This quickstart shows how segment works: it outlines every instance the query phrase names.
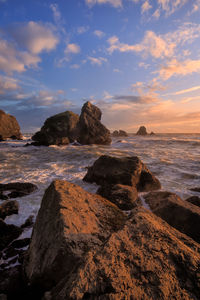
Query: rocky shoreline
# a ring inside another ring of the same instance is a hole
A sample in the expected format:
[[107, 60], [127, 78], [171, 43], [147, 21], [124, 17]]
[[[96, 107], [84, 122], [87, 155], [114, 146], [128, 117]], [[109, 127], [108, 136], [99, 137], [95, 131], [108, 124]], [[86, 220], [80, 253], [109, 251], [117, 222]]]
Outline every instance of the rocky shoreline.
[[[117, 158], [104, 155], [100, 157], [89, 168], [83, 180], [96, 183], [101, 186], [95, 195], [87, 192], [77, 185], [61, 180], [53, 181], [45, 192], [33, 229], [31, 240], [26, 238], [19, 239], [20, 234], [32, 226], [33, 222], [30, 217], [21, 228], [11, 225], [7, 225], [4, 221], [0, 220], [2, 247], [0, 257], [8, 258], [8, 264], [0, 266], [0, 293], [9, 299], [56, 299], [149, 299], [198, 299], [200, 291], [200, 239], [199, 232], [200, 208], [189, 201], [184, 201], [174, 194], [169, 192], [160, 191], [161, 186], [159, 181], [138, 157], [127, 157]], [[151, 210], [144, 208], [143, 200]], [[146, 191], [142, 199], [139, 193]], [[8, 189], [9, 185], [3, 189]]]

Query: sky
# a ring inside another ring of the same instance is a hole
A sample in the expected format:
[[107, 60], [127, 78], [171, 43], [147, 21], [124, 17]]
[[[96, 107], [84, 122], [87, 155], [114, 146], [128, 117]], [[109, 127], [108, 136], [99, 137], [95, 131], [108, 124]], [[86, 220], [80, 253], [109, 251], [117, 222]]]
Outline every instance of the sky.
[[79, 113], [84, 102], [90, 101], [102, 110], [102, 121], [110, 130], [121, 129], [131, 132], [136, 132], [139, 126], [144, 125], [149, 132], [172, 133], [180, 132], [191, 133], [200, 133], [200, 0], [61, 0], [57, 1], [43, 0], [0, 0], [0, 108], [16, 117], [23, 132], [35, 132], [42, 126], [46, 118], [55, 114], [68, 110]]

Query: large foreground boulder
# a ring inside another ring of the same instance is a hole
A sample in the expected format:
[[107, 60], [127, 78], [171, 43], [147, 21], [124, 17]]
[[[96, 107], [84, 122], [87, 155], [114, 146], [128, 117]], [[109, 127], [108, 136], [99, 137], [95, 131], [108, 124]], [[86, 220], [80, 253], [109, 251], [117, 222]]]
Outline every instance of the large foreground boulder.
[[85, 254], [91, 249], [95, 249], [105, 241], [112, 232], [118, 229], [124, 224], [125, 216], [117, 207], [110, 202], [97, 195], [93, 195], [85, 191], [80, 187], [66, 181], [61, 181], [57, 180], [50, 185], [44, 195], [34, 228], [32, 238], [25, 265], [25, 270], [28, 280], [35, 290], [42, 291], [50, 289], [67, 275], [69, 271], [79, 266], [83, 262]]
[[164, 220], [169, 224], [183, 233], [189, 236], [199, 243], [200, 243], [200, 207], [193, 205], [186, 201], [183, 201], [180, 197], [173, 193], [163, 191], [159, 192], [152, 192], [144, 196], [146, 201], [149, 205], [153, 212], [155, 214], [160, 217]]
[[32, 138], [36, 143], [36, 145], [43, 145], [47, 146], [52, 145], [60, 145], [69, 144], [69, 142], [73, 142], [76, 138], [76, 127], [79, 119], [78, 115], [70, 111], [67, 111], [53, 116], [47, 119], [44, 124], [40, 131], [35, 134]]
[[9, 114], [7, 114], [2, 110], [0, 110], [0, 132], [1, 140], [3, 140], [7, 138], [20, 139], [22, 138], [22, 135], [20, 131], [20, 127], [15, 117]]
[[100, 185], [109, 184], [119, 184], [131, 186], [136, 187], [138, 191], [142, 192], [160, 189], [161, 187], [159, 180], [154, 176], [142, 162], [139, 158], [135, 156], [131, 157], [125, 157], [119, 158], [106, 155], [103, 155], [97, 159], [91, 167], [89, 167], [87, 173], [83, 179], [88, 182], [94, 182]]
[[137, 132], [136, 134], [139, 135], [144, 135], [142, 136], [147, 135], [147, 131], [145, 126], [141, 126]]
[[[40, 296], [46, 291], [44, 299], [48, 300], [85, 299], [113, 300], [128, 299], [194, 299], [198, 299], [200, 291], [200, 270], [199, 266], [200, 256], [200, 246], [191, 239], [173, 228], [156, 216], [143, 208], [135, 209], [132, 216], [128, 218], [114, 205], [99, 196], [90, 194], [74, 184], [62, 181], [54, 181], [45, 193], [35, 225], [29, 250], [24, 263], [24, 267], [28, 282], [35, 292], [40, 292]], [[38, 295], [34, 299], [40, 299]]]
[[99, 144], [108, 145], [111, 143], [111, 139], [110, 132], [101, 122], [101, 115], [102, 115], [101, 111], [98, 107], [94, 105], [89, 102], [86, 102], [83, 106], [81, 112], [78, 125], [78, 139], [77, 137], [78, 142], [85, 145], [90, 144]]

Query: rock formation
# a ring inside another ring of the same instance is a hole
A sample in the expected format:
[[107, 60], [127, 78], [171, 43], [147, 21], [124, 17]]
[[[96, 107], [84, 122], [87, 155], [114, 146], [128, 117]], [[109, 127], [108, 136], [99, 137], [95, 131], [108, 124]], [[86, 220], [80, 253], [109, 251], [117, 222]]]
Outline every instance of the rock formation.
[[4, 201], [1, 205], [0, 203], [0, 218], [5, 219], [7, 215], [8, 216], [14, 214], [18, 214], [18, 212], [19, 206], [17, 201], [16, 200], [6, 201], [8, 200]]
[[94, 105], [89, 102], [86, 102], [83, 106], [81, 112], [78, 125], [78, 136], [77, 141], [82, 144], [98, 144], [109, 145], [111, 142], [110, 132], [101, 122], [101, 115], [102, 115], [101, 111], [98, 107]]
[[136, 134], [139, 135], [147, 135], [147, 131], [145, 126], [141, 126], [137, 132]]
[[79, 116], [70, 111], [67, 111], [53, 116], [47, 119], [44, 124], [40, 131], [34, 134], [32, 138], [35, 142], [35, 145], [43, 145], [47, 146], [52, 145], [63, 145], [68, 144], [73, 141], [76, 137], [76, 128], [79, 118]]
[[[37, 186], [31, 183], [25, 182], [26, 183], [20, 182], [14, 182], [12, 183], [4, 184], [0, 184], [0, 199], [5, 200], [10, 198], [14, 198], [26, 196], [31, 193], [37, 189]], [[6, 194], [3, 193], [6, 192]], [[9, 192], [11, 193], [8, 193]]]
[[0, 110], [0, 139], [1, 141], [7, 138], [20, 139], [22, 138], [22, 135], [20, 131], [20, 127], [15, 117], [9, 114], [7, 114], [2, 110]]
[[86, 299], [108, 299], [112, 300], [133, 299], [198, 299], [200, 292], [200, 270], [199, 266], [200, 256], [200, 246], [193, 240], [173, 228], [149, 211], [141, 207], [133, 210], [132, 214], [129, 218], [113, 204], [98, 195], [92, 195], [76, 185], [63, 181], [54, 181], [45, 192], [34, 228], [31, 243], [24, 264], [24, 269], [30, 286], [35, 294], [35, 299], [40, 299], [45, 291], [44, 300]]
[[145, 194], [145, 199], [147, 203], [148, 203], [154, 214], [160, 217], [173, 227], [189, 236], [199, 243], [200, 243], [200, 232], [199, 228], [200, 220], [200, 208], [188, 202], [183, 200], [175, 194], [168, 192], [163, 191], [161, 192], [152, 192], [146, 195]]
[[197, 196], [192, 196], [188, 198], [184, 201], [190, 202], [188, 203], [192, 203], [192, 204], [197, 206], [200, 207], [200, 198]]
[[118, 130], [120, 131], [115, 130], [112, 134], [113, 137], [127, 137], [128, 136], [127, 132], [123, 130]]
[[138, 191], [144, 192], [145, 191], [149, 191], [159, 189], [161, 188], [160, 182], [148, 169], [141, 161], [137, 156], [130, 157], [126, 157], [120, 158], [104, 155], [103, 155], [94, 162], [93, 166], [89, 167], [87, 173], [83, 179], [88, 182], [94, 182], [100, 185], [109, 184], [119, 184], [131, 186], [136, 187]]
[[2, 250], [6, 247], [15, 239], [21, 234], [23, 230], [20, 228], [14, 225], [10, 225], [5, 223], [1, 218], [0, 220], [0, 250]]

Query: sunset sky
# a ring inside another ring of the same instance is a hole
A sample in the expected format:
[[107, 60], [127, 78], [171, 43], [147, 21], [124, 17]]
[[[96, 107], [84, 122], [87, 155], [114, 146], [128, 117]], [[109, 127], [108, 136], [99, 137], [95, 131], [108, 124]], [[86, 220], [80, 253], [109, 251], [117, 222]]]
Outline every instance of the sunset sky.
[[62, 0], [56, 1], [42, 0], [0, 0], [0, 108], [16, 117], [21, 127], [23, 132], [35, 132], [43, 123], [47, 117], [66, 110], [70, 110], [79, 113], [84, 102], [88, 100], [100, 107], [103, 113], [102, 121], [110, 130], [123, 129], [134, 133], [140, 125], [145, 125], [149, 131], [162, 132], [200, 132], [200, 0]]

